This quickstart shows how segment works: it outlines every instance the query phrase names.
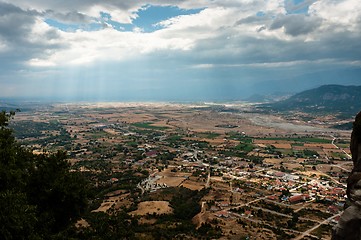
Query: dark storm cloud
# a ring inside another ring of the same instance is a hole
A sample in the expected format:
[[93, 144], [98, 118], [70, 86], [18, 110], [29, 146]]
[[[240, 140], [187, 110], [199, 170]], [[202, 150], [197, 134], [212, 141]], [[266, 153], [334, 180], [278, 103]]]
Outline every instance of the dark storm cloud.
[[33, 11], [25, 11], [13, 5], [5, 3], [0, 2], [0, 37], [4, 40], [11, 44], [12, 43], [17, 42], [15, 43], [23, 42], [23, 39], [26, 38], [26, 34], [31, 30], [31, 26], [34, 24], [35, 20], [34, 15], [37, 15], [37, 13]]
[[273, 22], [270, 27], [270, 30], [273, 30], [278, 29], [284, 27], [286, 35], [287, 34], [293, 36], [297, 36], [306, 34], [310, 33], [314, 31], [321, 25], [322, 21], [322, 20], [316, 17], [307, 16], [298, 14], [294, 15], [283, 15], [277, 16]]
[[266, 19], [265, 18], [264, 16], [250, 16], [245, 18], [244, 18], [237, 21], [236, 24], [237, 25], [244, 24], [255, 23], [262, 22]]
[[37, 33], [33, 32], [37, 20], [42, 14], [33, 10], [24, 10], [11, 4], [0, 2], [0, 42], [3, 48], [0, 54], [1, 67], [2, 71], [6, 71], [17, 68], [26, 62], [35, 57], [37, 58], [46, 56], [49, 51], [63, 47], [63, 44], [55, 43], [51, 41], [60, 37], [56, 30], [50, 28]]

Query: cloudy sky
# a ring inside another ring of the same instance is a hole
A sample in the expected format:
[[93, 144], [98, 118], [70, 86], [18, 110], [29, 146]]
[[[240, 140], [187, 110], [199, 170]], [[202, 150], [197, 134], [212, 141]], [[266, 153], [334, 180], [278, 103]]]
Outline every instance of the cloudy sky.
[[0, 98], [51, 99], [68, 101], [79, 100], [105, 101], [116, 100], [148, 100], [238, 100], [256, 93], [295, 92], [326, 84], [361, 85], [361, 5], [358, 0], [152, 0], [62, 0], [0, 0]]

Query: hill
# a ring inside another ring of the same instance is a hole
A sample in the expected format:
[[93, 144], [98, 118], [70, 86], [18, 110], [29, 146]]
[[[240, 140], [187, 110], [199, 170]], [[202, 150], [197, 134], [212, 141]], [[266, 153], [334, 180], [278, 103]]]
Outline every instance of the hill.
[[301, 111], [309, 113], [332, 113], [340, 115], [354, 115], [361, 110], [361, 86], [353, 86], [331, 85], [324, 85], [317, 88], [301, 92], [292, 96], [287, 99], [267, 105], [273, 109], [281, 111]]

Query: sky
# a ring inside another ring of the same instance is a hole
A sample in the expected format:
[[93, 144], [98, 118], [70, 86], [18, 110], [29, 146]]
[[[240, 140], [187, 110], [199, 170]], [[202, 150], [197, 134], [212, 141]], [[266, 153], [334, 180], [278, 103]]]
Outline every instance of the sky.
[[199, 101], [240, 100], [255, 94], [294, 93], [326, 84], [361, 85], [361, 5], [358, 0], [154, 0], [147, 1], [139, 0], [61, 0], [0, 0], [0, 98], [11, 98], [70, 101]]

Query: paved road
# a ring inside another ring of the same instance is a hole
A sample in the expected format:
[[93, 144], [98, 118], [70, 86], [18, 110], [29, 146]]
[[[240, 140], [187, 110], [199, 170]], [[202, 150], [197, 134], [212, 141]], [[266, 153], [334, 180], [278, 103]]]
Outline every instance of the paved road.
[[[244, 216], [241, 215], [236, 213], [231, 213], [234, 215], [242, 219], [244, 219], [248, 221], [269, 226], [270, 228], [274, 228], [276, 226], [273, 226], [267, 223], [262, 220], [254, 219]], [[291, 232], [295, 234], [303, 234], [303, 232], [297, 231], [297, 230], [285, 228], [280, 227], [278, 228], [286, 232]], [[311, 236], [316, 237], [316, 236], [309, 234]]]
[[326, 224], [334, 218], [341, 215], [341, 213], [335, 215], [330, 217], [323, 221], [306, 231], [297, 237], [293, 239], [295, 240], [299, 240], [308, 235], [310, 235], [310, 233], [319, 227], [323, 224]]
[[333, 137], [335, 136], [329, 135], [333, 138], [332, 143], [332, 145], [336, 148], [342, 150], [343, 153], [350, 159], [352, 159], [352, 156], [347, 153], [342, 149], [337, 146], [334, 142], [337, 138]]
[[346, 172], [350, 172], [350, 170], [348, 169], [343, 168], [342, 165], [346, 164], [346, 163], [350, 163], [348, 162], [341, 164], [336, 165], [334, 164], [330, 165], [330, 166], [339, 168], [345, 171]]
[[[265, 212], [271, 213], [272, 214], [277, 215], [282, 217], [291, 218], [294, 216], [278, 212], [268, 209], [260, 207], [254, 206], [252, 206], [250, 207], [257, 210], [260, 209]], [[301, 217], [299, 217], [299, 219], [305, 221], [318, 222], [318, 221], [313, 219]]]
[[209, 169], [207, 180], [205, 187], [205, 188], [209, 188], [210, 184], [210, 171]]
[[310, 181], [308, 182], [307, 182], [296, 187], [289, 190], [290, 192], [294, 192], [298, 189], [308, 185], [311, 181]]
[[238, 206], [229, 206], [231, 207], [224, 208], [224, 210], [228, 210], [227, 211], [234, 208], [236, 209], [247, 206], [250, 204], [255, 203], [253, 202], [258, 202], [258, 201], [266, 199], [268, 196], [264, 196], [266, 197], [259, 198], [248, 202], [240, 205]]

